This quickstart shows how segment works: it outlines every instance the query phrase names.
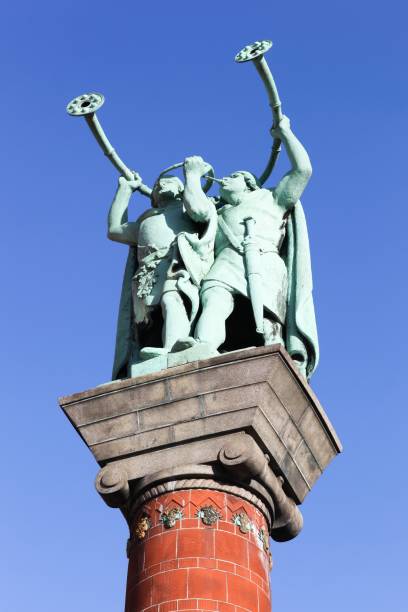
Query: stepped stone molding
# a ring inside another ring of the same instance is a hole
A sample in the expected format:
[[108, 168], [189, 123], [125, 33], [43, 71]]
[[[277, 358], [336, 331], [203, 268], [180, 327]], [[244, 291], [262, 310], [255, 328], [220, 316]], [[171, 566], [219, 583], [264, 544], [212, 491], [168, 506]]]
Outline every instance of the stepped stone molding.
[[189, 463], [208, 463], [216, 461], [220, 450], [227, 441], [226, 436], [242, 431], [252, 436], [263, 452], [269, 455], [271, 467], [276, 475], [284, 478], [284, 489], [297, 503], [301, 503], [327, 465], [342, 448], [333, 428], [314, 394], [304, 379], [299, 376], [286, 352], [279, 346], [243, 350], [172, 368], [160, 373], [114, 382], [61, 399], [60, 405], [101, 466], [113, 461], [127, 473], [129, 482], [156, 471]]

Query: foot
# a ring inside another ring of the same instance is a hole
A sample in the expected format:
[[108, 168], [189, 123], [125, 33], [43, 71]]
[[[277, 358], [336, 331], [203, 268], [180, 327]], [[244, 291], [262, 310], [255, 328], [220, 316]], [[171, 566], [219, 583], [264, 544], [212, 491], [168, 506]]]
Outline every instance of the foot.
[[154, 347], [145, 347], [140, 350], [140, 357], [143, 361], [164, 355], [166, 355], [169, 351], [170, 350], [166, 348]]
[[182, 338], [175, 342], [170, 352], [173, 353], [179, 352], [190, 348], [197, 344], [197, 340], [196, 340], [192, 337], [185, 337], [187, 338]]

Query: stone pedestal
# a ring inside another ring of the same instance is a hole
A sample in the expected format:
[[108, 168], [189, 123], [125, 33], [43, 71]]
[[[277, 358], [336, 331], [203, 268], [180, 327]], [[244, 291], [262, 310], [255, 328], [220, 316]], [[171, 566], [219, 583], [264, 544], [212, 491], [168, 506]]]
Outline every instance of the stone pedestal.
[[286, 352], [279, 346], [243, 350], [171, 368], [158, 373], [111, 383], [60, 400], [61, 406], [101, 467], [96, 479], [97, 491], [109, 506], [120, 508], [129, 525], [130, 535], [128, 544], [129, 564], [126, 612], [178, 610], [247, 610], [263, 612], [270, 609], [268, 571], [270, 563], [269, 535], [278, 542], [296, 537], [302, 527], [302, 518], [298, 507], [330, 461], [341, 449], [340, 443], [321, 406], [308, 385], [298, 374]]

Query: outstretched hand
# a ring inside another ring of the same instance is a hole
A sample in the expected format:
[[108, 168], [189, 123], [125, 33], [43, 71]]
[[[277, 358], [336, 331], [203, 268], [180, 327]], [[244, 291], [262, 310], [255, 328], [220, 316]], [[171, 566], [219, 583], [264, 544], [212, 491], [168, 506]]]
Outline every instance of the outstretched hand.
[[212, 168], [211, 165], [204, 161], [201, 156], [190, 156], [185, 159], [183, 168], [186, 176], [189, 174], [193, 174], [197, 175], [201, 177], [211, 171]]
[[282, 118], [277, 126], [271, 128], [270, 132], [273, 137], [274, 138], [282, 140], [282, 139], [287, 133], [291, 131], [291, 127], [289, 118], [283, 114]]
[[127, 186], [133, 191], [139, 189], [142, 184], [142, 179], [140, 175], [136, 172], [133, 172], [134, 178], [135, 179], [129, 180], [122, 176], [119, 179], [119, 184], [121, 187], [126, 185]]

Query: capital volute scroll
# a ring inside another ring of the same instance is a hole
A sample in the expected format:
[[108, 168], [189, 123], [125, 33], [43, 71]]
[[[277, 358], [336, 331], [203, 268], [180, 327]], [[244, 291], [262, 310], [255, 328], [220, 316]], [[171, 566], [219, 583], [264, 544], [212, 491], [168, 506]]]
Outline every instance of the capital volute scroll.
[[95, 481], [95, 485], [96, 489], [108, 506], [115, 508], [119, 508], [125, 505], [129, 498], [130, 491], [127, 472], [123, 468], [112, 465], [107, 465], [99, 471]]

